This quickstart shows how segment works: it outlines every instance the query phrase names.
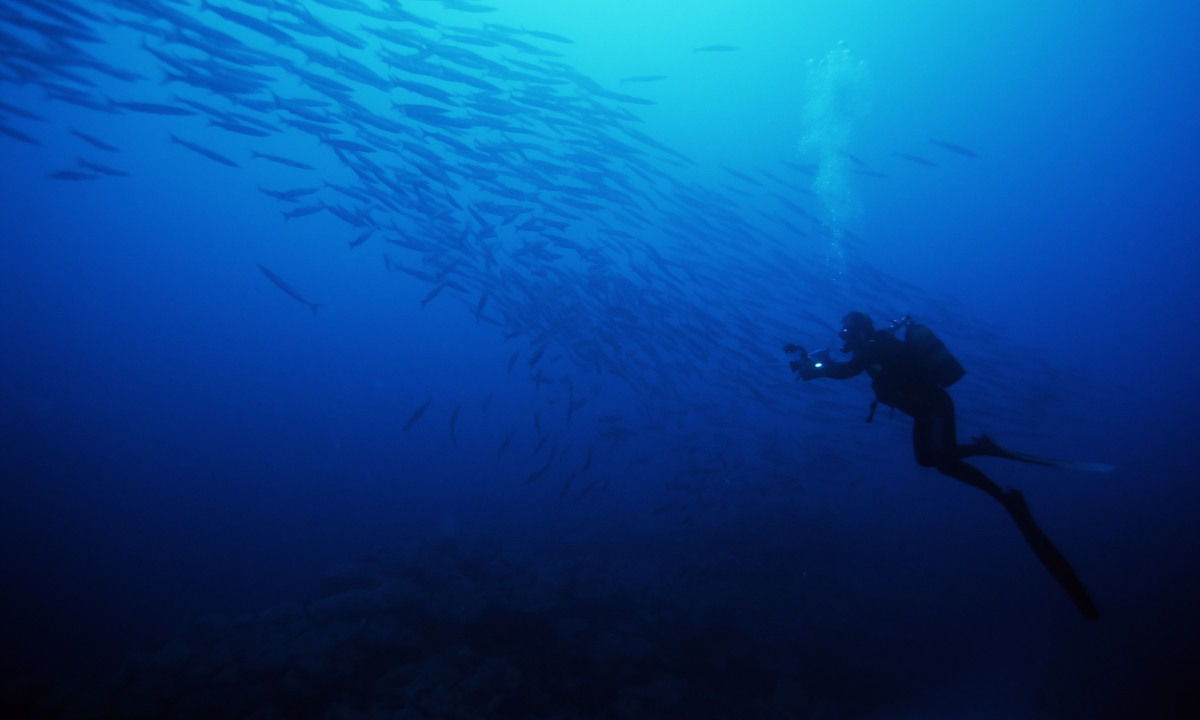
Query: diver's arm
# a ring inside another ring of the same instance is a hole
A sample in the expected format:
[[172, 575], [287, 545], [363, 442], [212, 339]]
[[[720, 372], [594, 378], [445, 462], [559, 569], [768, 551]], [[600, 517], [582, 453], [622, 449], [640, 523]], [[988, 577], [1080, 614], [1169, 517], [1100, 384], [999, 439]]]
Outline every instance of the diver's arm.
[[861, 373], [864, 368], [857, 355], [853, 356], [846, 362], [840, 362], [830, 359], [827, 350], [819, 358], [815, 352], [812, 367], [808, 373], [812, 377], [803, 377], [806, 380], [818, 377], [826, 377], [839, 380], [851, 378]]
[[862, 372], [865, 367], [856, 353], [848, 362], [839, 362], [831, 359], [828, 350], [821, 350], [810, 354], [804, 353], [802, 359], [790, 363], [792, 370], [800, 378], [806, 381], [818, 378], [825, 377], [836, 379], [847, 379], [855, 376]]

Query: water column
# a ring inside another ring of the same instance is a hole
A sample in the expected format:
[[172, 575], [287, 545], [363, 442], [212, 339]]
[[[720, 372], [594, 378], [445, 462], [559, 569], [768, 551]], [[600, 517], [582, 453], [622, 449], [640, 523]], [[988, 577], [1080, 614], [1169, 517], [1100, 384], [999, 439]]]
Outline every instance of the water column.
[[843, 233], [845, 229], [855, 229], [861, 223], [863, 208], [850, 179], [852, 167], [859, 161], [849, 152], [857, 120], [863, 117], [869, 109], [866, 87], [867, 69], [865, 62], [855, 58], [845, 42], [841, 42], [822, 59], [808, 59], [806, 66], [806, 98], [802, 111], [804, 133], [797, 148], [804, 161], [815, 166], [811, 188], [818, 199], [823, 216], [819, 219], [827, 226], [829, 240], [825, 254], [826, 262], [832, 273], [839, 276], [844, 269]]

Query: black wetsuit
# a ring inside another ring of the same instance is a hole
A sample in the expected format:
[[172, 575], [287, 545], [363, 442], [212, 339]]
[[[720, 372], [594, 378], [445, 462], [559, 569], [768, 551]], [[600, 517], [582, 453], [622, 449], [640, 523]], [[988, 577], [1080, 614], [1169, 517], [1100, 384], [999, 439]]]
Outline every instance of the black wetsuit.
[[873, 378], [872, 387], [878, 401], [913, 417], [913, 448], [917, 462], [983, 491], [1001, 503], [1016, 523], [1030, 547], [1067, 593], [1085, 618], [1098, 619], [1098, 610], [1066, 559], [1035, 522], [1020, 492], [1012, 488], [1003, 489], [972, 465], [965, 462], [965, 458], [982, 455], [1014, 459], [1020, 458], [989, 443], [959, 444], [957, 440], [954, 403], [948, 393], [929, 378], [919, 359], [906, 351], [903, 343], [891, 331], [882, 330], [875, 332], [855, 349], [848, 362], [825, 361], [817, 371], [810, 369], [805, 378], [824, 377], [847, 379], [865, 371]]
[[913, 446], [916, 462], [924, 467], [936, 467], [966, 456], [961, 453], [973, 446], [960, 447], [957, 442], [954, 405], [948, 393], [927, 377], [926, 371], [904, 348], [904, 344], [890, 331], [877, 331], [852, 356], [848, 362], [826, 361], [821, 376], [843, 379], [853, 377], [864, 371], [872, 378], [872, 387], [878, 401], [914, 417]]

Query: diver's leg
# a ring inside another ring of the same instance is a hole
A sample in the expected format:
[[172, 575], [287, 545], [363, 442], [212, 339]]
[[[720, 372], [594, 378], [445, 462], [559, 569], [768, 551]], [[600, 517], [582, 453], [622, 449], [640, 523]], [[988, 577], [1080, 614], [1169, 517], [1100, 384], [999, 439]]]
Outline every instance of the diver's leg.
[[920, 404], [921, 412], [914, 414], [914, 447], [919, 465], [930, 467], [936, 467], [951, 460], [963, 457], [964, 448], [970, 447], [957, 444], [955, 412], [953, 401], [945, 390], [935, 387], [929, 392], [922, 395]]
[[937, 440], [944, 452], [959, 460], [975, 456], [987, 456], [1026, 461], [1032, 461], [1025, 457], [1000, 448], [988, 435], [982, 435], [976, 438], [969, 444], [957, 444], [955, 409], [952, 398], [944, 389], [938, 388], [928, 397], [927, 402], [938, 431]]
[[975, 456], [983, 456], [1018, 459], [1015, 455], [997, 445], [989, 435], [981, 435], [973, 439], [972, 443], [957, 445], [957, 458], [962, 459]]
[[961, 459], [974, 456], [986, 456], [1014, 460], [1027, 463], [1055, 467], [1062, 466], [1065, 461], [1061, 461], [1013, 452], [1000, 447], [987, 435], [980, 435], [971, 444], [957, 445], [956, 458]]
[[1056, 548], [1042, 529], [1035, 522], [1021, 493], [1013, 488], [1003, 490], [978, 469], [960, 460], [952, 460], [938, 466], [938, 470], [944, 474], [959, 480], [988, 494], [1001, 503], [1017, 525], [1026, 541], [1035, 554], [1073, 601], [1085, 619], [1091, 620], [1098, 619], [1099, 612], [1082, 583], [1076, 575], [1063, 554]]
[[960, 460], [954, 459], [941, 464], [936, 468], [943, 474], [949, 476], [984, 492], [995, 499], [1007, 508], [1008, 496], [1007, 492], [989, 478], [980, 470]]
[[913, 446], [915, 459], [918, 464], [924, 467], [936, 467], [943, 459], [939, 451], [937, 439], [937, 422], [933, 416], [926, 414], [914, 416], [913, 433]]
[[1001, 448], [988, 435], [981, 435], [968, 444], [957, 444], [953, 401], [945, 391], [941, 389], [941, 393], [944, 398], [940, 408], [941, 413], [948, 415], [949, 433], [946, 447], [953, 448], [952, 453], [957, 460], [975, 456], [987, 456], [1017, 459], [1013, 454]]

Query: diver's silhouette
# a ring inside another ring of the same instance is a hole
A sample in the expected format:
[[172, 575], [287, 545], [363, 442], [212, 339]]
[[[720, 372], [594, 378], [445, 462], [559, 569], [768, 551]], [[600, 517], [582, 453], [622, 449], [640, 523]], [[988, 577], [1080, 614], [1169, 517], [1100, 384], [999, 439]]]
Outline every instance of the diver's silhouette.
[[[914, 418], [913, 439], [916, 461], [980, 490], [997, 500], [1013, 518], [1029, 546], [1074, 602], [1085, 619], [1098, 619], [1098, 610], [1068, 562], [1034, 520], [1021, 493], [1012, 487], [1003, 489], [964, 459], [974, 456], [989, 456], [1055, 466], [1055, 461], [1006, 451], [984, 434], [969, 444], [957, 443], [954, 403], [945, 388], [965, 374], [961, 366], [928, 329], [906, 318], [886, 330], [876, 330], [868, 315], [853, 311], [844, 317], [840, 336], [844, 342], [843, 352], [852, 354], [846, 363], [832, 360], [827, 349], [810, 354], [797, 345], [786, 345], [784, 351], [800, 356], [789, 364], [796, 375], [806, 381], [823, 377], [847, 379], [866, 371], [871, 377], [876, 400], [871, 406], [868, 423], [880, 401]], [[903, 342], [894, 333], [901, 325], [908, 328]]]

